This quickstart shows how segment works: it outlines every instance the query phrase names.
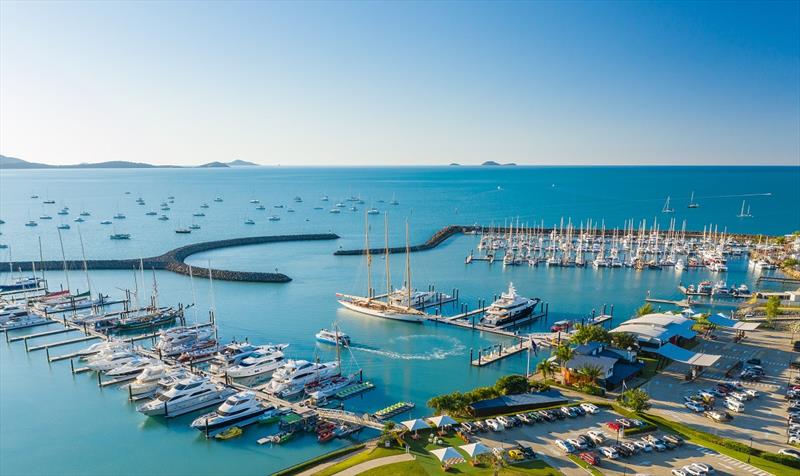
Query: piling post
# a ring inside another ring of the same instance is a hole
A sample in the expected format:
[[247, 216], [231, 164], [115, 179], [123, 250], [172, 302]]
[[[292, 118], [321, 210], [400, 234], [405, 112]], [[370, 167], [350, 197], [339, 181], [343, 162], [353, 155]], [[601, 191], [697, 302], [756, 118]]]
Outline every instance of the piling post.
[[98, 370], [97, 373], [98, 387], [102, 387], [101, 374], [100, 370], [99, 372]]
[[360, 369], [359, 372], [359, 377], [360, 383], [363, 383], [363, 369]]
[[47, 347], [45, 347], [46, 353], [46, 357], [49, 365], [50, 363], [50, 357], [49, 350], [49, 346]]
[[129, 401], [132, 401], [133, 399], [132, 392], [132, 388], [130, 384], [128, 385]]
[[205, 437], [208, 438], [209, 436], [208, 422], [208, 418], [206, 416], [205, 423]]
[[478, 366], [481, 366], [482, 350], [482, 349], [478, 351]]
[[24, 340], [24, 343], [26, 352], [29, 352], [28, 345], [28, 339], [27, 336]]
[[473, 348], [470, 348], [470, 362], [474, 361], [473, 360]]
[[71, 373], [74, 375], [75, 374], [74, 365], [74, 360], [72, 358], [68, 359], [70, 360]]
[[602, 315], [605, 315], [606, 313], [606, 305], [604, 302], [602, 309]]
[[7, 330], [3, 333], [5, 334], [6, 343], [9, 343], [10, 342], [9, 339], [8, 331]]

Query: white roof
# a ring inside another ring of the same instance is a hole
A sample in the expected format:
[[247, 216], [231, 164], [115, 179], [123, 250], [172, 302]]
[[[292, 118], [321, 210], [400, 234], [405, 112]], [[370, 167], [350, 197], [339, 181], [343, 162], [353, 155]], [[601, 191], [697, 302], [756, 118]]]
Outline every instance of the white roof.
[[421, 429], [430, 429], [430, 427], [424, 420], [418, 419], [413, 419], [415, 420], [410, 420], [402, 422], [402, 426], [403, 425], [410, 430], [413, 431]]
[[437, 427], [441, 427], [451, 425], [455, 425], [457, 422], [451, 417], [447, 415], [443, 415], [439, 416], [432, 417], [427, 419], [430, 423]]
[[471, 457], [475, 457], [481, 454], [489, 453], [491, 449], [482, 443], [478, 442], [479, 443], [473, 443], [461, 446], [459, 448], [466, 453]]
[[463, 457], [455, 448], [451, 447], [442, 448], [431, 451], [438, 459], [444, 463], [452, 464], [456, 464], [464, 461]]

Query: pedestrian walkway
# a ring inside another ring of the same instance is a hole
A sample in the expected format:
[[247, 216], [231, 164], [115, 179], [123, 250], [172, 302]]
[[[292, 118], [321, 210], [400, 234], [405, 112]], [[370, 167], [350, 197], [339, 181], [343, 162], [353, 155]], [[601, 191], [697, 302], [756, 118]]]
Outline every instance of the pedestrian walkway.
[[757, 476], [773, 476], [772, 474], [728, 456], [719, 453], [708, 448], [700, 447], [700, 451], [707, 455], [709, 455], [717, 458], [729, 465], [738, 468], [743, 471], [746, 471]]
[[375, 468], [386, 465], [414, 460], [414, 455], [407, 453], [397, 455], [389, 456], [364, 462], [346, 469], [338, 473], [337, 476], [354, 476]]

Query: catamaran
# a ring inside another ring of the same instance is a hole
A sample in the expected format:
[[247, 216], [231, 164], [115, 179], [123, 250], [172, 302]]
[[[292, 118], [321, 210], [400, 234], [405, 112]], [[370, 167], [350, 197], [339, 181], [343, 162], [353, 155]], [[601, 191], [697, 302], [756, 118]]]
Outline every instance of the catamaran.
[[741, 207], [740, 213], [736, 216], [739, 218], [750, 218], [753, 216], [750, 212], [750, 207], [748, 204], [746, 210], [745, 209], [745, 201], [743, 200]]
[[675, 210], [670, 206], [670, 197], [668, 196], [664, 205], [662, 209], [662, 213], [674, 213]]
[[687, 206], [687, 208], [699, 208], [699, 204], [694, 201], [694, 191], [692, 191], [689, 203]]

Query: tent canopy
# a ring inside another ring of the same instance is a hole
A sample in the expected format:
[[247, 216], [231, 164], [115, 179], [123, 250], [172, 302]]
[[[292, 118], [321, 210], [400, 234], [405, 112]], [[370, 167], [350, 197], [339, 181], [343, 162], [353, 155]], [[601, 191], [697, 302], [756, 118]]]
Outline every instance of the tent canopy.
[[430, 429], [430, 426], [424, 420], [418, 419], [411, 420], [402, 422], [402, 426], [403, 425], [411, 431], [414, 431], [422, 429]]
[[483, 444], [478, 442], [479, 443], [474, 443], [461, 446], [459, 448], [473, 458], [479, 455], [491, 452], [490, 448]]
[[458, 424], [452, 417], [446, 415], [442, 415], [433, 417], [427, 419], [430, 423], [437, 427], [441, 427]]
[[759, 327], [760, 323], [745, 322], [734, 320], [728, 318], [722, 314], [717, 314], [708, 317], [708, 321], [717, 326], [731, 328], [736, 330], [745, 331], [750, 331], [754, 330]]
[[441, 461], [446, 464], [457, 464], [465, 461], [463, 457], [455, 448], [451, 447], [438, 449], [430, 451]]
[[710, 367], [722, 356], [718, 355], [696, 353], [692, 352], [689, 350], [667, 343], [655, 351], [665, 357], [673, 360], [696, 366], [705, 367]]

